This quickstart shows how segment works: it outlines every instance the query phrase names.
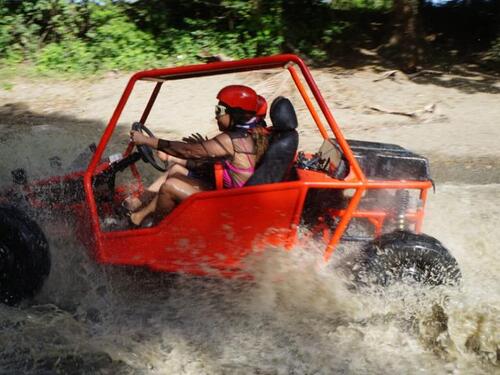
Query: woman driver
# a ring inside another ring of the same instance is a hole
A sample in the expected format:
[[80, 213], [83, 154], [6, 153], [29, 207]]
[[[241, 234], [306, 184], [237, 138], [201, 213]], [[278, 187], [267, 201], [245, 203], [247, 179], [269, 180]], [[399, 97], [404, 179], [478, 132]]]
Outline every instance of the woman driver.
[[[256, 113], [258, 105], [257, 93], [249, 87], [241, 85], [231, 85], [223, 88], [217, 95], [218, 103], [215, 109], [215, 115], [219, 129], [222, 133], [211, 139], [198, 143], [188, 143], [154, 138], [145, 136], [141, 132], [134, 131], [130, 133], [132, 141], [138, 145], [144, 144], [175, 157], [187, 160], [187, 169], [193, 163], [201, 160], [214, 159], [223, 161], [223, 179], [225, 188], [242, 187], [253, 173], [255, 166], [267, 147], [267, 137], [264, 133], [252, 131], [257, 125]], [[166, 180], [160, 188], [157, 196], [144, 208], [131, 214], [130, 219], [133, 225], [149, 226], [171, 211], [176, 204], [193, 194], [210, 188], [206, 183], [183, 173], [169, 173]], [[147, 223], [142, 221], [148, 216]]]

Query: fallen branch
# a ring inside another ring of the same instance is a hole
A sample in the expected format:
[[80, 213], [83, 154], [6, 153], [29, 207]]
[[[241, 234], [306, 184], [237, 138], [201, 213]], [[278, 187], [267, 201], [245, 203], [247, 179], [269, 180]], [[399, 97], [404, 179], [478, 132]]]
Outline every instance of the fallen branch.
[[369, 106], [369, 109], [379, 112], [390, 114], [400, 115], [410, 117], [414, 117], [416, 116], [415, 112], [406, 112], [390, 110], [386, 109], [376, 106]]
[[424, 113], [430, 113], [434, 112], [436, 106], [435, 103], [433, 103], [428, 105], [421, 110], [417, 110], [412, 112], [409, 112], [393, 110], [386, 109], [379, 106], [369, 106], [368, 108], [375, 111], [383, 113], [398, 115], [404, 116], [412, 118], [418, 117]]
[[381, 78], [374, 79], [373, 82], [376, 82], [381, 81], [385, 79], [389, 78], [393, 79], [396, 78], [396, 73], [398, 73], [398, 70], [390, 70], [392, 71], [385, 72], [382, 76]]
[[425, 69], [412, 74], [408, 74], [408, 76], [411, 80], [412, 79], [421, 75], [429, 74], [430, 75], [437, 75], [437, 76], [445, 74], [443, 73], [445, 72], [435, 70]]

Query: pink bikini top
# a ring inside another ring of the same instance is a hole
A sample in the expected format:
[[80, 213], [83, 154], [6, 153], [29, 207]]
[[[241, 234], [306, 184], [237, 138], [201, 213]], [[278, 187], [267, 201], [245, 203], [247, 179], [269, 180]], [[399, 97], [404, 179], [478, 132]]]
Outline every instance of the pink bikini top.
[[233, 143], [233, 148], [235, 153], [241, 153], [245, 154], [251, 167], [245, 168], [237, 167], [228, 160], [223, 161], [223, 184], [225, 188], [235, 188], [242, 187], [251, 176], [255, 170], [255, 157], [253, 160], [249, 155], [255, 155], [255, 152], [248, 151], [244, 142], [239, 142], [243, 150], [238, 150], [235, 146], [235, 141], [239, 139], [244, 139], [250, 135], [246, 131], [244, 135], [240, 132], [235, 133], [230, 133], [231, 139]]

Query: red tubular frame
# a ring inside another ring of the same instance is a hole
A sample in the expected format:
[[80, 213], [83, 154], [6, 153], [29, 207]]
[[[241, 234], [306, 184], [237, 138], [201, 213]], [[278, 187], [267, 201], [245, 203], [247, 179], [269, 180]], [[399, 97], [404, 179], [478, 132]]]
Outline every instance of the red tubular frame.
[[[289, 54], [233, 61], [149, 70], [136, 73], [130, 79], [106, 128], [95, 153], [84, 175], [84, 187], [96, 252], [100, 254], [103, 239], [115, 236], [123, 238], [141, 233], [155, 233], [160, 230], [155, 228], [125, 232], [102, 232], [100, 228], [97, 207], [92, 189], [92, 179], [100, 160], [132, 91], [138, 80], [158, 81], [140, 121], [145, 122], [158, 93], [163, 81], [213, 75], [276, 68], [284, 68], [288, 69], [323, 138], [329, 139], [327, 130], [322, 123], [293, 64], [299, 68], [307, 85], [329, 126], [350, 166], [351, 173], [346, 180], [335, 180], [324, 175], [301, 171], [298, 181], [280, 183], [281, 187], [298, 191], [299, 200], [294, 209], [292, 227], [298, 227], [305, 198], [309, 188], [341, 189], [355, 189], [355, 192], [347, 207], [342, 213], [340, 222], [331, 237], [324, 254], [325, 261], [329, 259], [352, 217], [363, 215], [361, 211], [356, 211], [365, 189], [420, 189], [422, 205], [415, 214], [415, 229], [420, 232], [423, 215], [423, 208], [427, 195], [426, 190], [431, 187], [431, 181], [377, 181], [367, 180], [354, 155], [338, 126], [307, 67], [299, 57]], [[217, 197], [220, 193], [230, 197], [234, 194], [244, 194], [244, 191], [262, 192], [276, 190], [271, 186], [255, 186], [242, 189], [211, 191], [197, 194], [199, 200], [203, 193], [203, 197]], [[191, 196], [179, 206], [170, 216], [175, 217], [196, 199]], [[288, 246], [292, 243], [296, 233], [293, 229], [286, 243]], [[381, 220], [375, 216], [370, 219], [375, 220]], [[172, 222], [168, 217], [165, 222]], [[130, 145], [126, 153], [131, 151]]]

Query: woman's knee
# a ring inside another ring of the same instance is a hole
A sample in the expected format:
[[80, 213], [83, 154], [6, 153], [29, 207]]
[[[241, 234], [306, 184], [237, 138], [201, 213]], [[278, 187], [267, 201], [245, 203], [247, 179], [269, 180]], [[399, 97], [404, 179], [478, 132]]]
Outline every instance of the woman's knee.
[[173, 190], [173, 184], [171, 180], [172, 179], [167, 178], [164, 183], [160, 186], [159, 190], [159, 194], [162, 195], [171, 195]]
[[173, 196], [179, 195], [178, 194], [178, 192], [182, 184], [182, 181], [174, 177], [169, 177], [165, 181], [160, 188], [160, 193], [163, 194], [167, 194]]
[[188, 170], [183, 166], [179, 164], [175, 164], [169, 169], [169, 173], [168, 176], [171, 177], [175, 176], [176, 175], [186, 175], [188, 174]]
[[169, 195], [172, 199], [177, 200], [182, 200], [195, 193], [200, 191], [200, 189], [192, 185], [192, 181], [185, 181], [186, 177], [169, 177], [161, 187], [160, 190], [160, 194]]

